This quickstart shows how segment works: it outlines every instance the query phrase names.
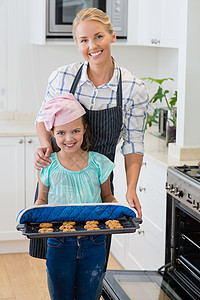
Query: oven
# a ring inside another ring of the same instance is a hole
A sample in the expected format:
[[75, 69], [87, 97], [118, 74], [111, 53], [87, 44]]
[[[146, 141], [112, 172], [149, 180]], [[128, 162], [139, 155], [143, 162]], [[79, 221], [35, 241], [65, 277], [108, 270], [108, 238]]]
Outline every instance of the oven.
[[110, 19], [118, 39], [127, 39], [127, 22], [128, 0], [72, 0], [46, 0], [46, 39], [65, 38], [72, 38], [72, 24], [77, 12], [83, 9], [93, 7], [98, 8], [106, 12]]
[[118, 270], [108, 270], [103, 285], [103, 298], [106, 300], [110, 299], [131, 300], [141, 300], [145, 299], [152, 300], [176, 299], [181, 300], [195, 300], [200, 299], [200, 171], [198, 166], [184, 166], [178, 167], [172, 167], [168, 168], [166, 188], [167, 196], [166, 234], [165, 265], [156, 270], [150, 271]]

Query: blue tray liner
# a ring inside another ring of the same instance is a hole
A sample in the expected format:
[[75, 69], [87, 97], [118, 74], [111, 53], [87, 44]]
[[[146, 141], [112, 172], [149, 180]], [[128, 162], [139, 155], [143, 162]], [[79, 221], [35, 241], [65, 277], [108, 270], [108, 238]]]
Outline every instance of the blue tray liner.
[[23, 224], [27, 222], [37, 223], [46, 222], [57, 222], [70, 221], [72, 220], [78, 222], [85, 222], [91, 220], [100, 220], [117, 219], [122, 217], [127, 216], [135, 218], [136, 216], [135, 212], [131, 209], [127, 207], [120, 205], [111, 205], [84, 205], [50, 206], [47, 205], [43, 206], [39, 206], [24, 210], [24, 211], [20, 212], [17, 219], [19, 224]]

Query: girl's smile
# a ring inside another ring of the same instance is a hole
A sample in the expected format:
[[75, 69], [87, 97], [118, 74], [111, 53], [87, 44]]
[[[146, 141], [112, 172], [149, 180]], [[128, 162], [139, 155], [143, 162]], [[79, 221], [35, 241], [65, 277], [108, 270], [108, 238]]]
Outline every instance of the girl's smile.
[[72, 144], [66, 144], [65, 143], [66, 147], [71, 148], [76, 144], [74, 143]]
[[80, 151], [82, 143], [83, 143], [83, 138], [85, 131], [84, 125], [83, 124], [82, 117], [79, 118], [69, 123], [63, 125], [57, 126], [55, 126], [53, 130], [53, 134], [56, 140], [57, 145], [62, 149], [60, 150], [68, 153], [72, 153]]

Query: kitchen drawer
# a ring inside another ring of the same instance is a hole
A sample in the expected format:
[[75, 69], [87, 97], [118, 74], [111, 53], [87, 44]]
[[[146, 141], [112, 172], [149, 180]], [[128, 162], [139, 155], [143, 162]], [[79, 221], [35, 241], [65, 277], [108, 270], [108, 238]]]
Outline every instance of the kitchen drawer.
[[144, 218], [140, 229], [134, 234], [129, 234], [128, 247], [126, 257], [126, 263], [125, 267], [129, 269], [135, 269], [148, 270], [157, 269], [164, 264], [165, 259], [164, 256], [165, 251], [164, 247], [165, 235], [162, 231], [151, 223], [151, 221], [146, 218]]
[[167, 169], [155, 163], [148, 159], [144, 156], [143, 163], [141, 168], [140, 177], [143, 181], [147, 183], [155, 189], [159, 191], [161, 193], [165, 194], [165, 185], [166, 181]]
[[166, 216], [166, 194], [164, 194], [164, 195], [156, 190], [146, 183], [145, 183], [141, 180], [139, 180], [137, 190], [137, 194], [139, 198], [141, 204], [143, 217], [147, 217], [152, 223], [153, 224], [158, 227], [163, 231], [164, 226], [165, 228]]

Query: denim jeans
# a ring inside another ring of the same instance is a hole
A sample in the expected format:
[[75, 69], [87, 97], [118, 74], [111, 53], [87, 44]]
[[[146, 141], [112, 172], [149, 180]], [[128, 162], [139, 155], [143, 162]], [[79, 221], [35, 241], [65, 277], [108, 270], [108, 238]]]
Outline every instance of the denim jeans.
[[105, 235], [98, 235], [96, 236], [85, 236], [80, 238], [76, 237], [52, 238], [48, 238], [47, 263], [47, 269], [49, 290], [52, 300], [94, 300], [98, 299], [96, 295], [99, 283], [102, 277], [106, 254], [105, 239]]

